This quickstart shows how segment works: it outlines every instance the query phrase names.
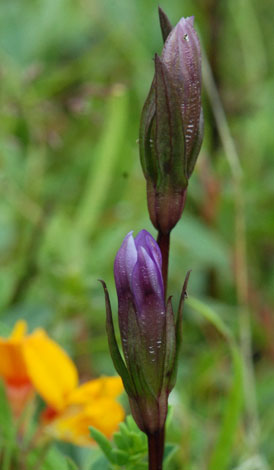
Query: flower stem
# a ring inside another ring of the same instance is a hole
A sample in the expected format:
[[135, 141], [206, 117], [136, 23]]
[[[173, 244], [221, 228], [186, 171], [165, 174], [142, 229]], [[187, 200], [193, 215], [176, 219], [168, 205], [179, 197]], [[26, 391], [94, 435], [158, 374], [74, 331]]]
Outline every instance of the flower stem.
[[169, 258], [170, 238], [170, 232], [167, 234], [163, 234], [160, 230], [158, 233], [157, 242], [159, 246], [162, 256], [162, 273], [164, 285], [165, 297], [167, 294], [167, 290], [168, 270]]
[[159, 430], [152, 434], [147, 434], [148, 439], [149, 459], [149, 470], [162, 470], [162, 466], [164, 450], [165, 433], [165, 429], [163, 426], [163, 428]]

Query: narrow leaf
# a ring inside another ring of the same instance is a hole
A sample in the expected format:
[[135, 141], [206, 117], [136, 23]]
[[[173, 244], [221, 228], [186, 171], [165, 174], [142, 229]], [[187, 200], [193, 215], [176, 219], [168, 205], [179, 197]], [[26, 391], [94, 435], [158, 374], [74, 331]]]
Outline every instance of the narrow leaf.
[[79, 470], [79, 468], [75, 463], [70, 457], [66, 457], [66, 461], [68, 470]]
[[115, 463], [115, 459], [112, 446], [108, 439], [97, 429], [91, 426], [89, 428], [91, 437], [96, 441], [107, 458], [111, 463]]
[[234, 375], [232, 385], [228, 394], [222, 421], [215, 448], [211, 456], [208, 468], [210, 470], [227, 470], [231, 460], [231, 452], [242, 408], [243, 398], [243, 366], [241, 356], [232, 334], [230, 330], [220, 317], [209, 307], [205, 305], [197, 299], [189, 298], [188, 305], [200, 314], [213, 325], [225, 338], [229, 346], [233, 365], [233, 371]]

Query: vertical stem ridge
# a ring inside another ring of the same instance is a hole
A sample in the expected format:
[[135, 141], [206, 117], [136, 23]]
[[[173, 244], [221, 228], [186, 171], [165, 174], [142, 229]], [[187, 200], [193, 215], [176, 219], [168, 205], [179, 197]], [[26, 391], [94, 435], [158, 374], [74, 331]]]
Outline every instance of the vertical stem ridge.
[[164, 285], [165, 297], [167, 296], [167, 288], [168, 270], [169, 258], [170, 238], [170, 232], [167, 234], [163, 234], [160, 230], [158, 233], [157, 242], [159, 246], [162, 256], [162, 271], [163, 281]]
[[165, 430], [164, 426], [163, 428], [159, 430], [152, 434], [147, 434], [148, 439], [149, 461], [149, 470], [162, 470], [162, 466], [164, 451]]

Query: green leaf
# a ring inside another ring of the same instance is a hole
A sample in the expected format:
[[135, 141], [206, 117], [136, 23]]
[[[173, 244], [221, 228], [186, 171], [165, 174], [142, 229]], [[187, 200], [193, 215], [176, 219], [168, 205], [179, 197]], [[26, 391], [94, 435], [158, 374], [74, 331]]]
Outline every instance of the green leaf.
[[115, 434], [114, 432], [113, 439], [115, 446], [122, 450], [124, 449], [128, 449], [128, 441], [127, 437], [124, 436], [122, 432], [116, 432]]
[[110, 470], [110, 465], [106, 457], [105, 456], [101, 456], [91, 465], [90, 470]]
[[[126, 419], [126, 423], [125, 428], [130, 431], [133, 431], [139, 433], [141, 432], [138, 427], [135, 421], [132, 416], [133, 415], [128, 415]], [[144, 435], [144, 433], [140, 433], [143, 435]]]
[[77, 465], [75, 463], [70, 457], [66, 457], [67, 469], [70, 470], [79, 470]]
[[86, 187], [75, 218], [73, 232], [71, 232], [71, 250], [66, 251], [68, 256], [73, 256], [78, 260], [84, 260], [86, 244], [87, 240], [95, 229], [110, 186], [112, 182], [114, 167], [118, 164], [119, 152], [126, 130], [126, 120], [128, 101], [128, 95], [125, 88], [121, 85], [117, 85], [110, 96], [106, 113], [105, 122], [103, 132], [97, 145], [93, 152]]
[[115, 463], [115, 460], [112, 446], [108, 439], [97, 429], [91, 426], [89, 428], [91, 436], [97, 443], [98, 444], [105, 455], [110, 462]]
[[119, 449], [114, 449], [113, 452], [114, 457], [115, 455], [115, 461], [117, 465], [123, 465], [127, 463], [129, 459], [129, 453]]
[[[104, 453], [105, 457], [110, 463], [110, 467], [105, 467], [116, 469], [121, 467], [130, 470], [147, 470], [147, 463], [145, 463], [147, 459], [147, 439], [145, 434], [140, 431], [133, 419], [132, 416], [128, 416], [125, 422], [119, 424], [119, 431], [114, 434], [114, 443], [116, 447], [113, 447], [107, 439], [96, 429], [90, 427], [91, 435], [98, 444]], [[94, 465], [92, 469], [98, 469]], [[105, 466], [105, 460], [103, 464]]]
[[28, 470], [36, 470], [40, 465], [43, 470], [78, 470], [74, 463], [72, 467], [72, 461], [65, 456], [54, 446], [50, 446], [48, 450], [47, 445], [35, 449], [28, 454], [27, 462], [27, 466]]
[[173, 444], [166, 444], [164, 450], [164, 459], [163, 465], [164, 463], [164, 469], [168, 470], [169, 469], [170, 461], [173, 456], [176, 452], [178, 448], [178, 446]]
[[229, 345], [233, 367], [233, 382], [228, 395], [223, 415], [221, 427], [218, 434], [218, 438], [213, 452], [210, 459], [208, 470], [227, 470], [231, 457], [231, 451], [237, 428], [242, 408], [243, 398], [243, 368], [242, 359], [231, 331], [216, 312], [198, 300], [191, 297], [188, 300], [188, 305], [193, 309], [200, 314], [214, 326], [224, 337]]

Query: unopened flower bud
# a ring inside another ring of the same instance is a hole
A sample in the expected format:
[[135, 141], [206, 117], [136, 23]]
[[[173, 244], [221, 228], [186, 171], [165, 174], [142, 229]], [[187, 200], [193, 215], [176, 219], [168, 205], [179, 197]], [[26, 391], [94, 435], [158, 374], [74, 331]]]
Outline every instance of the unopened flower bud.
[[193, 17], [182, 18], [172, 30], [168, 19], [163, 12], [159, 9], [162, 33], [165, 42], [161, 56], [155, 55], [155, 72], [151, 88], [143, 109], [141, 119], [139, 144], [142, 167], [147, 181], [147, 195], [150, 218], [155, 228], [164, 233], [169, 233], [179, 220], [183, 211], [189, 179], [193, 171], [201, 146], [203, 135], [203, 119], [201, 103], [201, 56], [198, 36], [193, 26]]
[[164, 290], [161, 269], [162, 262], [160, 249], [151, 235], [143, 229], [134, 240], [131, 231], [125, 238], [116, 256], [114, 267], [114, 273], [118, 299], [118, 318], [124, 356], [123, 360], [116, 342], [108, 293], [104, 284], [106, 300], [107, 318], [107, 330], [110, 349], [114, 364], [124, 383], [128, 395], [133, 416], [140, 429], [148, 434], [152, 434], [159, 430], [163, 429], [166, 418], [168, 396], [175, 383], [182, 304], [175, 323], [172, 306], [170, 298], [165, 304]]

